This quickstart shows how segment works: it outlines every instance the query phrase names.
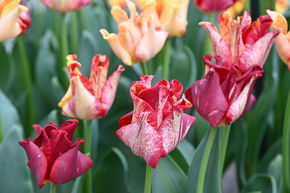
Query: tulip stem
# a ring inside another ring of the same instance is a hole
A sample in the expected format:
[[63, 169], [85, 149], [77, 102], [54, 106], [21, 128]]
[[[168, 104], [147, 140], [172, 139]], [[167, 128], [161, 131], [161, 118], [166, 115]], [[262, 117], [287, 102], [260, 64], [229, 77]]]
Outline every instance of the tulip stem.
[[144, 75], [150, 75], [149, 64], [150, 63], [144, 62], [142, 64], [142, 70]]
[[63, 88], [67, 88], [68, 84], [68, 82], [64, 70], [66, 66], [66, 56], [67, 56], [69, 51], [68, 50], [67, 34], [66, 23], [65, 17], [66, 19], [66, 14], [63, 14], [61, 17], [61, 27], [60, 44], [60, 57], [61, 57], [59, 62], [58, 69], [58, 77], [61, 84]]
[[[23, 80], [25, 87], [26, 90], [25, 91], [27, 95], [27, 100], [26, 109], [27, 109], [26, 113], [27, 117], [25, 117], [25, 127], [28, 128], [33, 124], [35, 115], [34, 105], [35, 103], [33, 94], [32, 79], [31, 70], [27, 56], [27, 55], [22, 37], [18, 37], [17, 39], [17, 43], [19, 51], [21, 61], [20, 64], [22, 64], [23, 75]], [[26, 135], [30, 135], [29, 131], [26, 131]]]
[[164, 54], [163, 69], [163, 78], [164, 80], [168, 80], [169, 78], [170, 72], [169, 67], [170, 69], [170, 64], [171, 48], [171, 41], [172, 40], [168, 39], [165, 45], [164, 50]]
[[70, 33], [72, 33], [71, 36], [72, 40], [71, 38], [72, 42], [72, 49], [74, 54], [77, 54], [78, 50], [78, 32], [77, 17], [76, 12], [72, 12], [71, 15], [71, 25], [72, 29], [71, 27], [72, 32]]
[[210, 132], [207, 141], [202, 158], [201, 164], [198, 176], [197, 187], [197, 193], [202, 193], [204, 192], [205, 178], [207, 170], [209, 160], [213, 145], [216, 135], [217, 132], [217, 128], [210, 128]]
[[146, 165], [146, 175], [145, 180], [144, 193], [151, 193], [152, 178], [153, 168], [147, 164]]
[[52, 183], [51, 182], [50, 189], [50, 193], [56, 193], [56, 185], [55, 185]]
[[227, 126], [220, 128], [222, 129], [221, 134], [221, 140], [219, 140], [220, 146], [220, 151], [219, 160], [220, 158], [219, 165], [220, 163], [219, 169], [220, 177], [222, 177], [222, 176], [224, 165], [226, 154], [227, 146], [229, 138], [230, 131], [231, 125], [227, 125]]
[[[91, 156], [91, 135], [92, 131], [91, 126], [91, 121], [89, 120], [87, 121], [85, 121], [85, 126], [84, 130], [85, 134], [85, 152], [87, 156]], [[86, 174], [85, 181], [86, 185], [86, 193], [92, 193], [92, 173], [91, 169], [89, 169]]]
[[289, 143], [290, 125], [290, 90], [289, 90], [286, 107], [285, 112], [283, 127], [282, 147], [283, 159], [283, 173], [284, 187], [284, 191], [285, 193], [289, 193]]

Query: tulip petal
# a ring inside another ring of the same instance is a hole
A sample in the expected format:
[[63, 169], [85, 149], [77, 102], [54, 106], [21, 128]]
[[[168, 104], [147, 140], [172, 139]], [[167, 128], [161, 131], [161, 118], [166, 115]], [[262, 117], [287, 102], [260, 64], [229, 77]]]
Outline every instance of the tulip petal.
[[290, 70], [290, 51], [289, 53], [290, 47], [290, 39], [285, 35], [281, 33], [277, 36], [276, 41], [276, 48], [279, 55], [282, 60], [288, 67]]
[[153, 168], [155, 168], [162, 155], [166, 154], [165, 153], [162, 146], [162, 139], [161, 137], [155, 129], [149, 124], [145, 121], [143, 121], [147, 119], [147, 116], [145, 112], [144, 115], [138, 122], [127, 125], [120, 128], [116, 133], [119, 138], [127, 145], [129, 146], [134, 154], [144, 157], [145, 161]]
[[248, 103], [248, 101], [250, 98], [251, 94], [250, 94], [253, 87], [254, 82], [255, 78], [253, 77], [252, 77], [248, 84], [247, 84], [236, 99], [230, 106], [226, 114], [226, 124], [229, 124], [240, 118], [245, 109]]
[[68, 139], [71, 140], [72, 140], [75, 130], [78, 124], [78, 120], [74, 119], [71, 119], [67, 120], [64, 124], [63, 123], [59, 129], [65, 131], [67, 134]]
[[122, 72], [125, 70], [123, 66], [121, 65], [119, 65], [118, 69], [114, 72], [111, 75], [106, 82], [106, 83], [103, 89], [102, 93], [101, 102], [105, 107], [107, 112], [110, 107], [112, 106], [116, 93], [116, 92], [118, 85], [119, 80]]
[[225, 115], [228, 108], [228, 103], [225, 96], [224, 96], [220, 83], [220, 79], [218, 73], [212, 70], [210, 70], [207, 74], [206, 79], [201, 80], [194, 83], [192, 87], [189, 89], [191, 90], [186, 93], [189, 97], [188, 92], [191, 92], [191, 98], [188, 98], [191, 102], [196, 110], [197, 110], [202, 117], [206, 120], [214, 127], [218, 126], [223, 119]]
[[254, 65], [259, 65], [262, 67], [264, 64], [266, 60], [272, 46], [273, 42], [275, 38], [280, 32], [281, 31], [277, 30], [274, 29], [273, 31], [269, 32], [257, 41], [256, 42], [255, 44], [242, 53], [241, 52], [240, 61], [240, 69], [243, 71], [245, 71]]
[[212, 43], [213, 50], [216, 56], [220, 57], [221, 61], [221, 65], [222, 63], [225, 67], [229, 68], [231, 64], [231, 52], [229, 47], [225, 41], [223, 40], [215, 26], [212, 23], [208, 22], [200, 22], [199, 25], [200, 25], [206, 29], [209, 35], [210, 39]]
[[18, 143], [25, 149], [29, 161], [28, 164], [29, 166], [36, 177], [38, 182], [38, 186], [41, 187], [43, 184], [47, 170], [47, 162], [45, 154], [44, 154], [38, 146], [33, 143], [28, 139], [26, 141], [22, 141]]
[[119, 123], [119, 128], [123, 127], [124, 126], [128, 125], [132, 123], [133, 113], [134, 112], [129, 112], [131, 113], [128, 113], [122, 117], [120, 118]]
[[237, 0], [194, 0], [195, 2], [195, 3], [199, 9], [206, 12], [221, 11], [222, 11], [233, 5]]
[[55, 160], [51, 170], [50, 177], [51, 181], [55, 184], [63, 184], [72, 180], [80, 176], [84, 173], [90, 168], [91, 168], [93, 163], [91, 159], [87, 156], [79, 151], [79, 147], [81, 143], [85, 140], [79, 139], [78, 139], [71, 149], [70, 149]]
[[[18, 20], [22, 12], [25, 12], [29, 10], [24, 6], [20, 5], [19, 6], [10, 12], [4, 15], [2, 12], [2, 16], [0, 20], [0, 41], [2, 41], [6, 40], [10, 38], [13, 38], [20, 34], [22, 31], [20, 26], [18, 22]], [[4, 9], [3, 11], [5, 11]]]
[[119, 38], [116, 34], [113, 33], [109, 34], [106, 30], [102, 29], [101, 28], [100, 32], [105, 40], [107, 40], [112, 49], [117, 56], [121, 59], [124, 64], [131, 65], [135, 63], [135, 62], [131, 57], [130, 55], [121, 42]]

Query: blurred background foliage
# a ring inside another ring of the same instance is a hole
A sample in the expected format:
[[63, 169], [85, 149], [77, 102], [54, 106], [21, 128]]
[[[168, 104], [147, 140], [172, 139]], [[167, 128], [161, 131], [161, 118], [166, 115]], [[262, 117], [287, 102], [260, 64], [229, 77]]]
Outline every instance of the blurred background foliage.
[[[16, 142], [35, 135], [31, 125], [37, 123], [43, 126], [49, 122], [63, 123], [66, 118], [60, 114], [60, 109], [56, 106], [64, 94], [66, 89], [57, 77], [56, 64], [60, 59], [61, 48], [59, 38], [62, 26], [61, 17], [65, 17], [65, 25], [68, 33], [69, 53], [78, 54], [82, 67], [82, 72], [88, 76], [92, 57], [96, 54], [107, 54], [111, 61], [110, 71], [114, 71], [121, 62], [114, 54], [99, 32], [101, 28], [116, 32], [116, 25], [110, 14], [110, 7], [105, 0], [94, 0], [91, 6], [84, 7], [78, 12], [69, 13], [64, 16], [57, 12], [48, 9], [38, 0], [29, 0], [26, 5], [30, 8], [32, 24], [25, 35], [0, 44], [0, 166], [0, 192], [23, 193], [27, 192], [42, 193], [48, 192], [49, 186], [45, 185], [42, 189], [38, 189], [36, 181], [26, 164], [27, 160], [25, 153]], [[279, 58], [273, 48], [264, 67], [265, 71], [263, 77], [257, 84], [255, 90], [257, 100], [254, 106], [246, 116], [232, 125], [226, 157], [225, 171], [233, 163], [234, 165], [238, 190], [242, 192], [283, 193], [281, 143], [285, 106], [289, 88], [290, 74], [286, 67]], [[138, 80], [142, 72], [140, 63], [131, 67], [127, 65], [120, 81], [115, 101], [107, 116], [99, 121], [94, 121], [92, 127], [93, 139], [93, 152], [91, 157], [94, 161], [93, 172], [94, 192], [119, 193], [142, 193], [144, 184], [145, 164], [143, 159], [132, 154], [129, 148], [124, 145], [114, 134], [118, 127], [119, 118], [132, 110], [132, 104], [129, 93], [129, 89], [132, 81]], [[189, 111], [197, 117], [197, 122], [193, 125], [187, 138], [167, 157], [161, 160], [154, 172], [152, 193], [178, 193], [193, 192], [192, 187], [195, 183], [195, 168], [198, 168], [201, 161], [200, 151], [195, 151], [198, 145], [203, 143], [202, 139], [207, 135], [209, 124], [200, 117], [193, 109]], [[177, 79], [183, 83], [185, 90], [195, 81], [204, 77], [202, 56], [210, 51], [206, 46], [207, 37], [204, 29], [198, 26], [198, 22], [212, 19], [217, 22], [216, 15], [208, 15], [199, 11], [191, 0], [188, 15], [188, 25], [186, 34], [182, 37], [172, 39], [172, 47], [170, 65], [170, 79]], [[222, 191], [216, 184], [223, 179], [218, 175], [216, 164], [216, 155], [212, 154], [210, 158], [209, 170], [206, 176], [206, 193], [217, 193]], [[274, 1], [264, 0], [256, 1], [252, 0], [245, 5], [250, 10], [254, 20], [257, 16], [266, 14], [266, 9], [273, 8]], [[57, 192], [82, 192], [82, 183], [80, 178], [67, 184], [58, 186]], [[154, 82], [161, 79], [162, 51], [151, 61], [156, 76]], [[83, 137], [82, 123], [80, 123], [76, 137]], [[290, 22], [290, 10], [284, 14]]]

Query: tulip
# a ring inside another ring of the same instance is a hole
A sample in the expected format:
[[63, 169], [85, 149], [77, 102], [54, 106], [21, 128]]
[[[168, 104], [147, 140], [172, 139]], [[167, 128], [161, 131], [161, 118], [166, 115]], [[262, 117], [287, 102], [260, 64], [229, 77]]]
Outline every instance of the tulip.
[[288, 0], [276, 0], [276, 4], [275, 9], [276, 11], [283, 14], [288, 8], [289, 5]]
[[80, 119], [86, 120], [90, 120], [102, 117], [106, 115], [112, 104], [114, 100], [120, 76], [124, 69], [120, 64], [118, 68], [108, 79], [106, 79], [108, 71], [109, 63], [110, 62], [108, 57], [104, 55], [97, 55], [93, 58], [91, 68], [91, 74], [89, 79], [82, 75], [80, 71], [81, 64], [77, 60], [77, 55], [68, 55], [67, 58], [67, 62], [68, 70], [70, 74], [70, 86], [67, 92], [58, 105], [62, 108], [62, 114], [66, 116], [72, 117], [76, 117]]
[[91, 0], [42, 0], [42, 1], [45, 5], [46, 6], [51, 9], [58, 11], [62, 13], [70, 12], [79, 10], [82, 7], [90, 4], [91, 2]]
[[22, 13], [27, 12], [28, 8], [22, 5], [20, 5], [20, 0], [2, 0], [0, 3], [0, 42], [11, 38], [14, 38], [22, 33], [26, 30], [27, 26], [23, 25], [23, 21], [21, 18]]
[[283, 62], [287, 65], [289, 70], [290, 70], [290, 33], [288, 30], [288, 25], [287, 21], [283, 15], [277, 12], [267, 10], [267, 12], [273, 20], [274, 22], [272, 26], [275, 29], [280, 29], [281, 31], [281, 33], [277, 36], [276, 41], [275, 39], [277, 51], [279, 55]]
[[233, 17], [234, 17], [240, 14], [245, 7], [246, 1], [247, 0], [238, 0], [233, 4], [235, 5], [233, 5], [227, 9], [231, 14]]
[[210, 12], [223, 11], [225, 10], [234, 4], [234, 3], [239, 0], [194, 0], [194, 1], [196, 5], [201, 11], [206, 12]]
[[28, 12], [23, 12], [19, 17], [18, 22], [20, 26], [21, 30], [21, 34], [24, 34], [30, 26], [31, 24], [31, 20], [30, 13]]
[[219, 17], [220, 33], [210, 22], [203, 22], [199, 23], [208, 31], [213, 46], [215, 63], [212, 60], [212, 55], [206, 55], [204, 58], [206, 73], [205, 79], [195, 82], [186, 92], [186, 96], [192, 103], [194, 107], [202, 117], [210, 123], [214, 127], [221, 125], [229, 125], [244, 115], [248, 111], [255, 101], [255, 97], [251, 93], [256, 79], [262, 76], [263, 69], [262, 68], [265, 61], [271, 48], [274, 39], [279, 33], [279, 29], [266, 33], [273, 21], [267, 16], [262, 16], [255, 22], [250, 25], [251, 19], [246, 10], [243, 17], [233, 20], [228, 12], [223, 13]]
[[68, 182], [80, 176], [85, 173], [88, 169], [92, 167], [93, 162], [89, 157], [82, 153], [78, 151], [80, 144], [85, 141], [82, 139], [77, 139], [75, 143], [72, 143], [73, 134], [78, 124], [78, 120], [68, 120], [58, 129], [55, 123], [51, 122], [43, 128], [39, 125], [33, 125], [34, 129], [36, 130], [37, 134], [36, 138], [31, 142], [29, 138], [25, 141], [20, 141], [19, 143], [25, 150], [29, 160], [28, 165], [32, 170], [37, 179], [39, 188], [50, 181], [55, 184], [63, 184]]
[[168, 34], [168, 32], [161, 30], [158, 17], [156, 14], [155, 6], [156, 6], [155, 2], [148, 3], [140, 15], [137, 13], [135, 4], [128, 0], [127, 5], [130, 11], [130, 17], [128, 17], [127, 12], [118, 6], [114, 6], [111, 11], [111, 13], [118, 25], [119, 32], [118, 34], [110, 33], [104, 29], [100, 30], [101, 34], [102, 34], [104, 39], [108, 41], [109, 44], [114, 52], [124, 63], [128, 65], [132, 65], [137, 62], [145, 62], [149, 60], [153, 57], [160, 51], [164, 44]]
[[159, 17], [161, 26], [163, 30], [167, 31], [169, 33], [169, 37], [180, 36], [182, 36], [186, 31], [187, 23], [187, 13], [189, 4], [189, 0], [156, 0], [157, 4], [157, 13]]
[[154, 169], [161, 157], [165, 157], [168, 153], [172, 151], [186, 135], [190, 127], [195, 121], [195, 117], [182, 113], [193, 105], [183, 97], [179, 100], [183, 90], [181, 83], [176, 80], [172, 80], [169, 84], [168, 80], [163, 80], [156, 84], [155, 86], [151, 87], [151, 81], [154, 76], [141, 76], [141, 81], [134, 82], [130, 89], [130, 93], [134, 106], [134, 110], [121, 118], [119, 122], [119, 128], [116, 133], [119, 138], [127, 145], [130, 147], [134, 154], [144, 157], [145, 161]]

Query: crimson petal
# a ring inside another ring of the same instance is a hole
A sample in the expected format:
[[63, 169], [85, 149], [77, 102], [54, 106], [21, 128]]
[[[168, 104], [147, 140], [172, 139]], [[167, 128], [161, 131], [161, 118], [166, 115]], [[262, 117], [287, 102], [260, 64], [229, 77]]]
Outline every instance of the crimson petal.
[[91, 168], [93, 163], [91, 159], [83, 153], [79, 152], [79, 145], [85, 141], [82, 139], [78, 139], [71, 149], [66, 152], [57, 159], [54, 163], [51, 170], [50, 176], [50, 180], [55, 184], [63, 184], [72, 180], [80, 176], [84, 173], [90, 168]]
[[20, 145], [24, 148], [28, 157], [29, 162], [28, 163], [29, 166], [32, 170], [37, 179], [38, 183], [38, 185], [40, 188], [43, 184], [47, 170], [47, 160], [45, 155], [44, 154], [37, 145], [36, 145], [28, 139], [25, 141], [20, 141], [19, 144]]

